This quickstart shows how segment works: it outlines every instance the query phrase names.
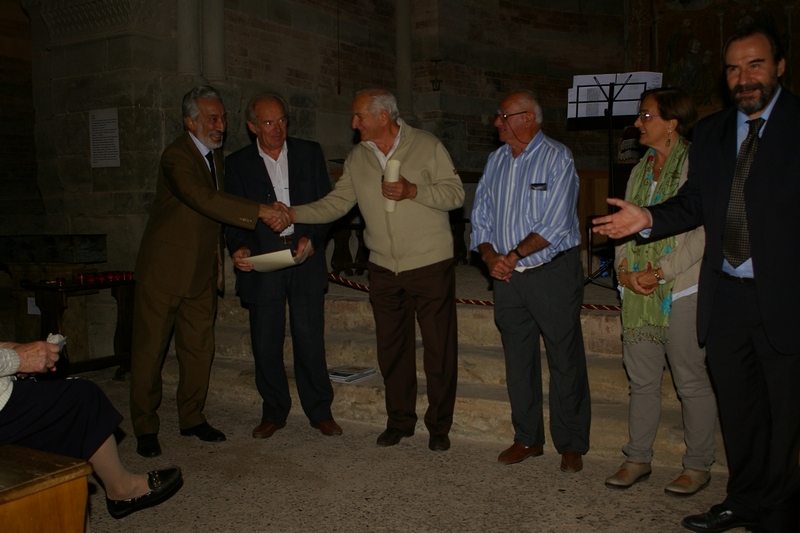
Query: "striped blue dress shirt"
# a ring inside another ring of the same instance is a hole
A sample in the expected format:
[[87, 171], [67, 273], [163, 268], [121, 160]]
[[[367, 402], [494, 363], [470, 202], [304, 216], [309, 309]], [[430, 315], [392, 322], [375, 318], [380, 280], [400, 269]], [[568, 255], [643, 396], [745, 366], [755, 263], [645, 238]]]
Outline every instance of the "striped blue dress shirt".
[[506, 254], [531, 233], [537, 233], [551, 245], [518, 261], [518, 267], [532, 268], [548, 262], [557, 254], [579, 245], [581, 238], [576, 209], [579, 189], [579, 181], [571, 152], [567, 147], [551, 139], [539, 131], [523, 152], [516, 157], [512, 157], [510, 146], [504, 145], [489, 156], [483, 175], [478, 185], [471, 218], [472, 230], [470, 241], [471, 249], [476, 250], [481, 243], [490, 243], [498, 253]]

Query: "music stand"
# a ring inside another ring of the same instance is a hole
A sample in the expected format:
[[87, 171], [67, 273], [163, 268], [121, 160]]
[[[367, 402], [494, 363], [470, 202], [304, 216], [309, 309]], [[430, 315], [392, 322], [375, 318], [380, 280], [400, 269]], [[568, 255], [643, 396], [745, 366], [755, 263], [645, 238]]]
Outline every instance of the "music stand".
[[[620, 86], [614, 82], [608, 83], [608, 92], [604, 90], [604, 85], [594, 76], [595, 85], [577, 85], [576, 117], [567, 119], [568, 130], [590, 130], [607, 128], [608, 136], [608, 197], [614, 197], [616, 193], [615, 180], [615, 158], [614, 127], [626, 127], [635, 120], [636, 115], [620, 115], [614, 116], [613, 111], [615, 102], [625, 88], [629, 86], [641, 85], [643, 90], [639, 92], [639, 96], [646, 88], [646, 82], [630, 82], [631, 74]], [[608, 261], [586, 277], [584, 285], [592, 283], [604, 288], [616, 290], [616, 283], [614, 270], [612, 269], [613, 261]], [[603, 117], [578, 117], [581, 104], [588, 104], [591, 103], [603, 103], [607, 104]], [[580, 101], [581, 88], [586, 89], [595, 87], [599, 88], [605, 99], [597, 99]], [[595, 280], [610, 270], [613, 282], [611, 287], [599, 283]], [[587, 244], [587, 260], [591, 269], [591, 257], [588, 257], [588, 242]], [[609, 213], [615, 212], [616, 208], [609, 205]], [[612, 243], [613, 239], [608, 238], [608, 243]]]

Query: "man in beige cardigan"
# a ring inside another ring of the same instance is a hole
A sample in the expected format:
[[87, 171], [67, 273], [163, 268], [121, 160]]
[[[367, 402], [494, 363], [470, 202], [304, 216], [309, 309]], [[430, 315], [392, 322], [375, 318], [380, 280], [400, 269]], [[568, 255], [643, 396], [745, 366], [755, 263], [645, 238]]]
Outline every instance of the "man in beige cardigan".
[[[352, 128], [360, 132], [361, 142], [350, 153], [345, 162], [342, 176], [331, 193], [316, 202], [287, 209], [291, 220], [303, 223], [326, 223], [340, 218], [357, 204], [366, 225], [364, 240], [369, 250], [370, 295], [376, 326], [378, 360], [386, 388], [387, 428], [377, 439], [378, 446], [391, 446], [414, 434], [417, 417], [415, 410], [417, 390], [416, 365], [415, 314], [421, 329], [429, 406], [424, 420], [430, 435], [429, 448], [434, 451], [446, 451], [450, 446], [448, 434], [452, 424], [457, 378], [457, 337], [453, 241], [448, 212], [463, 205], [464, 189], [448, 153], [440, 141], [429, 133], [412, 128], [400, 119], [395, 97], [387, 91], [373, 89], [359, 92], [352, 101]], [[401, 178], [395, 183], [381, 182], [387, 160], [399, 160]], [[392, 213], [384, 209], [386, 198], [397, 203]]]

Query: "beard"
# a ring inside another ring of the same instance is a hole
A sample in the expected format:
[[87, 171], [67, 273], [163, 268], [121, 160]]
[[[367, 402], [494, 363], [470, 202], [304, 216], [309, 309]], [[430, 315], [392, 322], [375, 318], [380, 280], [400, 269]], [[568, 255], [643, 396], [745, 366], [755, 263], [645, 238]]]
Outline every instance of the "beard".
[[[224, 139], [224, 132], [217, 130], [212, 130], [207, 133], [203, 130], [202, 126], [200, 126], [197, 131], [197, 137], [200, 142], [210, 150], [214, 150], [222, 147]], [[220, 140], [215, 142], [212, 138], [212, 135], [219, 135]]]
[[[734, 86], [730, 91], [731, 97], [735, 103], [738, 110], [749, 116], [758, 112], [767, 107], [777, 91], [778, 86], [777, 82], [777, 78], [773, 78], [767, 85], [760, 83], [754, 83]], [[742, 97], [738, 95], [744, 91], [751, 91], [758, 89], [759, 93], [757, 97]]]

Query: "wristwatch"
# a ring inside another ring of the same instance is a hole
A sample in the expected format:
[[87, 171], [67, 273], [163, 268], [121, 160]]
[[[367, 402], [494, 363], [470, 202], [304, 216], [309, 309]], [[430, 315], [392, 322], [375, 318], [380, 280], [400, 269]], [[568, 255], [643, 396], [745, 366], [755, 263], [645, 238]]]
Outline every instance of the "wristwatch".
[[654, 277], [658, 280], [658, 284], [661, 285], [666, 284], [667, 281], [659, 275], [658, 270], [654, 270]]
[[515, 254], [518, 258], [520, 260], [524, 259], [524, 256], [519, 252], [517, 247], [516, 247], [512, 249], [511, 249], [509, 253], [511, 253]]

